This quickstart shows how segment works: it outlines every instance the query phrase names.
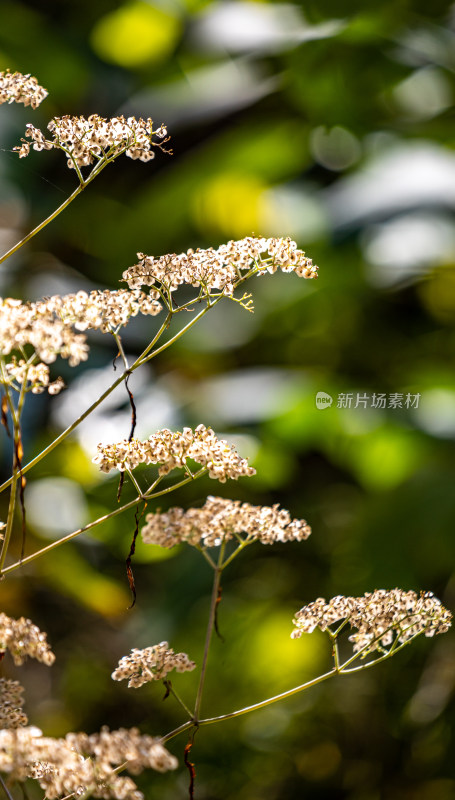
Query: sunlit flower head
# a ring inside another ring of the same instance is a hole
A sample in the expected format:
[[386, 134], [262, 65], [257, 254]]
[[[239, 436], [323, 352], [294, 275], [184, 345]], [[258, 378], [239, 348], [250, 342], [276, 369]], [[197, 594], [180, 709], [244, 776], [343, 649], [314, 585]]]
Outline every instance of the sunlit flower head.
[[185, 511], [181, 508], [172, 508], [163, 513], [151, 513], [146, 515], [146, 523], [141, 532], [144, 543], [159, 545], [166, 548], [170, 548], [182, 542], [203, 547], [213, 547], [232, 539], [244, 541], [258, 541], [264, 544], [272, 544], [276, 542], [303, 541], [310, 535], [311, 529], [305, 520], [292, 519], [288, 511], [279, 508], [278, 504], [271, 507], [265, 506], [256, 506], [223, 498], [209, 496], [203, 508], [191, 508]]
[[55, 149], [61, 149], [67, 156], [67, 164], [69, 168], [89, 166], [105, 159], [112, 160], [123, 153], [133, 159], [138, 159], [145, 162], [154, 158], [154, 148], [158, 147], [162, 149], [168, 131], [163, 124], [154, 130], [152, 118], [146, 119], [120, 116], [109, 119], [93, 114], [87, 118], [71, 116], [56, 117], [47, 125], [51, 138], [30, 123], [26, 127], [25, 139], [21, 139], [22, 145], [15, 148], [21, 158], [27, 156], [32, 148], [37, 151]]
[[49, 94], [43, 87], [39, 85], [37, 79], [29, 74], [25, 75], [19, 72], [11, 73], [8, 69], [0, 73], [0, 104], [7, 103], [22, 103], [26, 106], [31, 105], [34, 110]]
[[427, 637], [446, 632], [451, 625], [452, 615], [431, 592], [404, 591], [400, 589], [378, 590], [360, 597], [337, 596], [326, 602], [325, 598], [319, 598], [298, 611], [293, 621], [296, 628], [291, 634], [292, 638], [299, 638], [304, 633], [311, 633], [317, 628], [323, 631], [332, 626], [338, 627], [344, 620], [355, 632], [349, 637], [355, 653], [362, 652], [363, 656], [376, 651], [383, 652], [386, 648], [390, 648], [396, 640], [401, 644], [422, 633]]
[[189, 250], [185, 253], [165, 255], [157, 258], [138, 252], [139, 262], [125, 271], [122, 276], [131, 289], [159, 284], [174, 292], [182, 283], [203, 289], [206, 293], [221, 292], [232, 297], [235, 286], [242, 277], [242, 272], [249, 271], [257, 275], [276, 272], [278, 268], [285, 272], [294, 272], [297, 276], [305, 278], [316, 278], [318, 268], [290, 238], [279, 238], [248, 237], [238, 241], [231, 241], [216, 248]]
[[175, 669], [178, 672], [192, 671], [197, 665], [184, 653], [176, 653], [169, 646], [168, 642], [161, 643], [141, 650], [133, 649], [130, 655], [122, 657], [116, 669], [112, 674], [112, 678], [117, 681], [128, 679], [128, 687], [137, 688], [150, 681], [158, 681], [165, 678], [169, 672]]
[[0, 730], [0, 771], [6, 773], [10, 782], [23, 782], [29, 778], [36, 779], [49, 800], [70, 796], [79, 797], [88, 795], [109, 800], [143, 800], [144, 796], [131, 778], [118, 775], [115, 769], [124, 764], [130, 773], [137, 774], [148, 768], [161, 772], [175, 769], [178, 765], [177, 759], [167, 751], [158, 738], [140, 734], [136, 728], [111, 731], [106, 727], [96, 734], [70, 733], [61, 739], [42, 736], [42, 731], [35, 727], [22, 727], [15, 730]]
[[17, 681], [0, 678], [0, 729], [15, 729], [27, 725], [28, 719], [22, 708], [23, 702], [23, 694], [24, 690], [21, 684]]
[[140, 464], [159, 464], [158, 475], [165, 475], [175, 468], [185, 468], [189, 460], [206, 467], [210, 477], [223, 483], [228, 479], [236, 479], [242, 476], [252, 476], [256, 471], [249, 466], [247, 460], [240, 457], [234, 448], [224, 440], [219, 440], [212, 429], [201, 424], [194, 430], [185, 427], [182, 432], [173, 432], [168, 429], [163, 429], [151, 435], [148, 440], [142, 441], [134, 438], [107, 445], [99, 444], [97, 454], [92, 461], [100, 466], [101, 471], [108, 473], [114, 468], [121, 472], [127, 469], [132, 470]]
[[16, 665], [22, 665], [28, 656], [40, 661], [49, 666], [53, 664], [55, 657], [47, 641], [46, 633], [42, 632], [31, 620], [22, 617], [17, 620], [9, 617], [5, 613], [0, 613], [0, 653], [5, 653], [6, 649], [10, 652]]

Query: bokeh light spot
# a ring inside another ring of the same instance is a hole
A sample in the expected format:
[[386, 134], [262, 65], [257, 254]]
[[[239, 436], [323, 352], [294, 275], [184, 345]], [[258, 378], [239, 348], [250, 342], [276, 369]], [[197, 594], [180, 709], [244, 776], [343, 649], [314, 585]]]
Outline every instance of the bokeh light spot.
[[173, 15], [144, 2], [131, 2], [104, 16], [100, 19], [93, 29], [91, 37], [91, 43], [96, 53], [104, 60], [118, 64], [125, 67], [135, 67], [147, 63], [159, 61], [170, 53], [173, 49], [180, 31], [180, 21]]

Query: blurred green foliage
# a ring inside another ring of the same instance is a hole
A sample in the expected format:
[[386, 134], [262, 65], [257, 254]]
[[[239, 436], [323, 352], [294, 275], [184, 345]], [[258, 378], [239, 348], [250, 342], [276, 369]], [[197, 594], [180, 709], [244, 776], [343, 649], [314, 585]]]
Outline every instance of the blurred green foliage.
[[[158, 360], [134, 388], [142, 431], [202, 422], [235, 439], [242, 455], [251, 454], [258, 476], [233, 486], [199, 482], [169, 499], [172, 505], [201, 504], [210, 492], [264, 504], [278, 503], [312, 523], [313, 535], [307, 543], [251, 548], [227, 570], [218, 620], [225, 642], [215, 639], [202, 711], [221, 714], [288, 688], [324, 670], [331, 656], [321, 636], [290, 642], [291, 618], [298, 607], [314, 598], [396, 587], [433, 590], [452, 609], [454, 601], [455, 272], [454, 10], [448, 2], [212, 2], [2, 2], [0, 66], [33, 73], [51, 94], [36, 112], [10, 105], [0, 108], [0, 227], [6, 248], [64, 200], [76, 183], [60, 153], [34, 153], [20, 163], [12, 151], [29, 121], [43, 128], [54, 114], [136, 114], [169, 124], [174, 156], [160, 154], [148, 165], [121, 159], [51, 225], [2, 267], [1, 293], [29, 298], [91, 286], [115, 288], [138, 250], [157, 255], [255, 234], [293, 236], [321, 268], [317, 285], [279, 274], [254, 281], [255, 316], [227, 302]], [[314, 800], [448, 800], [455, 797], [453, 747], [455, 648], [450, 634], [439, 641], [420, 641], [378, 670], [328, 683], [280, 705], [198, 732], [194, 748], [198, 800], [270, 800], [305, 796]], [[138, 544], [135, 573], [139, 601], [130, 612], [124, 565], [135, 523], [129, 512], [15, 574], [2, 583], [2, 610], [12, 615], [28, 615], [48, 633], [58, 657], [52, 670], [28, 664], [23, 670], [30, 720], [54, 736], [69, 730], [140, 725], [144, 732], [160, 734], [181, 723], [179, 712], [154, 686], [130, 691], [108, 677], [120, 656], [165, 639], [200, 663], [211, 584], [210, 570], [194, 551], [161, 552]], [[82, 436], [67, 441], [31, 473], [29, 486], [49, 478], [67, 479], [50, 515], [62, 519], [74, 483], [84, 489], [79, 513], [93, 519], [115, 508], [116, 482], [102, 479], [90, 462], [90, 442], [114, 425], [126, 436], [130, 426], [127, 396], [120, 395]], [[92, 361], [71, 372], [63, 365], [56, 368], [72, 386], [61, 399], [30, 398], [24, 433], [27, 457], [34, 455], [89, 402], [102, 368], [107, 382], [114, 351], [102, 337], [92, 337]], [[337, 408], [338, 394], [420, 393], [419, 409]], [[187, 773], [141, 777], [146, 792], [169, 800], [187, 796]], [[135, 320], [124, 332], [127, 352], [139, 353], [155, 323]], [[27, 553], [59, 534], [36, 513], [28, 528]], [[195, 675], [185, 674], [174, 681], [187, 700], [195, 690]], [[329, 392], [335, 403], [322, 411], [314, 405], [317, 391]], [[2, 441], [4, 478], [9, 474], [10, 452]], [[184, 742], [177, 738], [170, 746], [182, 762]]]

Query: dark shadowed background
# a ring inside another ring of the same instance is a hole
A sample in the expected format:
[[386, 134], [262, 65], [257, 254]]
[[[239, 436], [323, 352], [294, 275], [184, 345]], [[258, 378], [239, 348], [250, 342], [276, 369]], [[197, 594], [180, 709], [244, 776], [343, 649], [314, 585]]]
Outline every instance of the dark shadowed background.
[[[257, 477], [221, 486], [206, 478], [169, 499], [169, 505], [201, 505], [209, 492], [264, 505], [278, 502], [313, 525], [308, 543], [252, 547], [226, 573], [218, 621], [225, 641], [215, 639], [202, 712], [214, 716], [262, 699], [326, 671], [330, 655], [322, 635], [290, 641], [291, 617], [300, 606], [320, 596], [358, 594], [378, 588], [428, 589], [454, 608], [455, 430], [455, 179], [454, 128], [455, 10], [448, 2], [202, 2], [195, 1], [0, 2], [0, 68], [33, 73], [50, 94], [37, 111], [14, 105], [0, 108], [0, 236], [3, 252], [63, 201], [77, 183], [60, 152], [40, 152], [20, 161], [13, 151], [29, 121], [43, 129], [52, 115], [85, 114], [149, 116], [168, 125], [174, 153], [145, 164], [121, 158], [29, 245], [1, 266], [1, 294], [32, 299], [82, 288], [118, 288], [122, 271], [135, 262], [137, 250], [155, 255], [213, 245], [249, 235], [292, 236], [321, 267], [317, 283], [279, 274], [254, 280], [255, 316], [226, 301], [179, 343], [131, 380], [138, 409], [138, 434], [144, 437], [161, 427], [206, 424], [233, 441], [257, 469]], [[199, 732], [194, 749], [198, 800], [327, 800], [448, 800], [455, 797], [453, 702], [455, 645], [452, 633], [434, 641], [422, 639], [386, 664], [355, 677], [337, 679], [282, 704]], [[135, 523], [128, 513], [22, 570], [2, 584], [2, 611], [30, 617], [47, 631], [59, 659], [52, 669], [30, 663], [19, 671], [4, 667], [26, 684], [29, 720], [50, 735], [134, 725], [160, 735], [183, 720], [159, 685], [130, 690], [109, 678], [120, 656], [165, 639], [200, 663], [211, 584], [210, 570], [197, 553], [187, 549], [165, 553], [139, 545], [134, 567], [139, 599], [132, 611], [124, 567]], [[97, 444], [128, 436], [130, 413], [124, 390], [119, 392], [28, 477], [28, 553], [115, 507], [116, 480], [106, 480], [90, 462]], [[27, 460], [78, 415], [112, 378], [112, 342], [91, 335], [91, 360], [77, 369], [55, 365], [70, 386], [59, 398], [30, 397], [23, 426]], [[183, 767], [178, 773], [139, 778], [147, 797], [187, 798], [188, 776]], [[157, 322], [144, 317], [131, 323], [123, 337], [128, 354], [139, 354]], [[417, 396], [416, 407], [371, 407], [373, 394]], [[175, 678], [182, 695], [190, 701], [195, 687], [194, 674]], [[317, 392], [333, 396], [332, 407], [316, 408]], [[10, 452], [2, 441], [2, 472], [9, 476]], [[352, 408], [338, 408], [338, 396], [352, 393]], [[184, 738], [170, 743], [182, 763]]]

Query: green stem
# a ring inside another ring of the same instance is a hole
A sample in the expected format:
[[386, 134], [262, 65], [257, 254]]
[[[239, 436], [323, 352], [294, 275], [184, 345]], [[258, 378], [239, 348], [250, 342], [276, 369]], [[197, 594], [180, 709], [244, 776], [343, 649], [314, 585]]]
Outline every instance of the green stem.
[[11, 538], [16, 502], [18, 476], [19, 474], [18, 449], [20, 440], [20, 418], [23, 408], [25, 396], [25, 388], [27, 377], [25, 376], [21, 386], [17, 409], [15, 408], [10, 389], [8, 385], [5, 364], [2, 357], [0, 364], [3, 383], [8, 406], [11, 416], [13, 427], [13, 470], [6, 527], [0, 553], [0, 577], [5, 562]]
[[[200, 312], [185, 326], [170, 339], [161, 346], [145, 357], [143, 353], [134, 365], [139, 366], [147, 362], [165, 350], [177, 341], [212, 308], [218, 303], [221, 298], [221, 296], [208, 305]], [[149, 346], [145, 352], [149, 352], [150, 346]]]
[[188, 477], [177, 483], [158, 492], [148, 495], [147, 494], [136, 497], [135, 499], [79, 529], [48, 545], [40, 550], [21, 560], [7, 567], [0, 572], [0, 577], [16, 569], [29, 563], [59, 546], [81, 534], [137, 505], [141, 499], [149, 500], [162, 496], [171, 492], [202, 476], [207, 473], [207, 468], [202, 468], [191, 478]]
[[230, 556], [226, 559], [222, 565], [223, 569], [232, 562], [235, 557], [247, 546], [253, 542], [253, 539], [244, 539]]
[[220, 549], [218, 563], [215, 571], [211, 599], [208, 624], [207, 627], [204, 652], [200, 678], [196, 698], [194, 714], [194, 720], [198, 720], [206, 674], [209, 651], [211, 639], [215, 622], [217, 604], [219, 592], [222, 570], [222, 564], [226, 542], [222, 542]]
[[100, 524], [137, 505], [139, 498], [137, 498], [122, 506], [79, 529], [50, 544], [38, 551], [9, 566], [2, 570], [1, 574], [4, 575], [35, 560], [40, 556], [52, 551], [57, 547]]
[[191, 721], [193, 721], [193, 715], [189, 708], [180, 697], [172, 685], [171, 681], [164, 680], [163, 682], [168, 692], [171, 693], [187, 714]]
[[[8, 515], [0, 557], [0, 577], [4, 574], [3, 567], [6, 557], [11, 537], [16, 499], [17, 483], [17, 479], [18, 475], [16, 467], [14, 466], [11, 486], [8, 511]], [[15, 453], [13, 457], [15, 463]]]
[[276, 702], [280, 701], [321, 683], [331, 677], [338, 674], [334, 668], [321, 676], [320, 676], [294, 688], [260, 702], [221, 716], [205, 719], [198, 722], [199, 726], [207, 725], [237, 717], [268, 706]]
[[17, 251], [37, 234], [60, 214], [100, 173], [106, 167], [109, 162], [97, 164], [88, 176], [85, 181], [79, 172], [79, 185], [72, 193], [57, 209], [17, 243], [0, 257], [0, 264]]
[[161, 738], [162, 743], [169, 741], [180, 733], [194, 726], [200, 727], [235, 718], [267, 706], [280, 701], [321, 683], [331, 677], [337, 674], [336, 668], [334, 668], [328, 672], [303, 684], [260, 702], [229, 713], [215, 717], [186, 722]]
[[9, 790], [2, 777], [0, 775], [0, 784], [8, 800], [13, 800], [13, 798]]
[[298, 693], [321, 683], [331, 677], [336, 675], [351, 674], [366, 669], [382, 662], [391, 657], [409, 643], [409, 641], [403, 643], [396, 648], [383, 655], [381, 658], [375, 660], [351, 669], [345, 671], [344, 666], [337, 669], [336, 667], [324, 674], [303, 684], [260, 702], [220, 716], [193, 721], [188, 721], [160, 739], [163, 743], [168, 741], [180, 733], [196, 725], [199, 727], [235, 718], [267, 706], [285, 699]]
[[82, 192], [86, 185], [86, 183], [79, 185], [67, 199], [48, 217], [0, 257], [0, 264], [17, 251], [37, 234], [54, 219]]

